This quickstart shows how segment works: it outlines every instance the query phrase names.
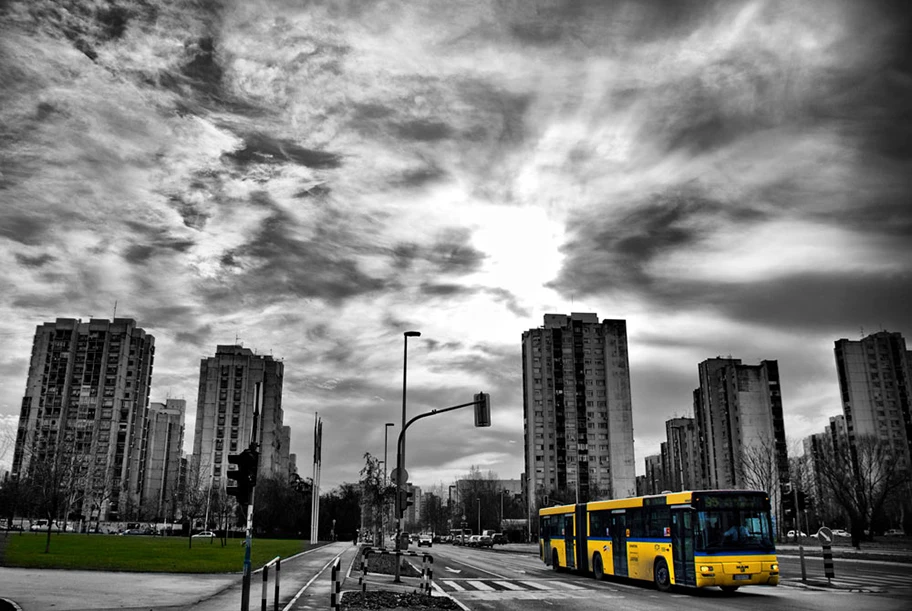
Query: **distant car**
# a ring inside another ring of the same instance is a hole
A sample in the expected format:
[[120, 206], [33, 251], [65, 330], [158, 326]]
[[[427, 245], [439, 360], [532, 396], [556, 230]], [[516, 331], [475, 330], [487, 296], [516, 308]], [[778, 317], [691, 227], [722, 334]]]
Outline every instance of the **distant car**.
[[787, 534], [787, 537], [791, 538], [795, 538], [797, 536], [803, 537], [807, 537], [807, 534], [803, 532], [793, 530], [789, 530]]
[[465, 545], [471, 547], [477, 547], [478, 543], [481, 538], [481, 535], [470, 535], [466, 540]]
[[423, 546], [432, 547], [433, 541], [433, 537], [428, 534], [420, 534], [418, 537], [417, 546], [419, 547]]
[[[32, 531], [48, 531], [48, 520], [44, 519], [39, 519], [30, 525], [29, 530]], [[57, 522], [52, 522], [51, 525], [50, 530], [54, 532], [59, 532], [61, 529]]]
[[507, 544], [507, 539], [503, 533], [494, 533], [492, 536], [493, 544]]
[[834, 536], [843, 537], [851, 537], [851, 533], [843, 529], [834, 529], [833, 528], [832, 533]]
[[494, 544], [492, 536], [487, 535], [480, 535], [477, 542], [476, 547], [487, 547], [491, 548]]
[[192, 535], [192, 538], [214, 538], [217, 536], [211, 531], [203, 531]]
[[886, 531], [885, 534], [887, 536], [905, 536], [905, 532], [901, 529], [899, 529], [893, 528]]

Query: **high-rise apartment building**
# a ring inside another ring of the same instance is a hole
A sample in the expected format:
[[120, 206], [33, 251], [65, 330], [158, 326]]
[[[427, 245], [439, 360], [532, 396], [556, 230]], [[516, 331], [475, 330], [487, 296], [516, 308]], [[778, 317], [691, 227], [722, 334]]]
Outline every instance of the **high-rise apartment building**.
[[850, 446], [854, 446], [856, 439], [863, 435], [872, 436], [889, 445], [907, 468], [912, 464], [912, 402], [909, 397], [912, 392], [912, 354], [906, 348], [905, 340], [900, 333], [882, 331], [868, 336], [858, 341], [842, 339], [835, 342], [835, 355], [843, 408]]
[[[251, 442], [257, 442], [259, 451], [259, 474], [263, 476], [287, 476], [289, 468], [287, 447], [290, 433], [284, 430], [282, 405], [283, 363], [268, 355], [258, 355], [249, 349], [234, 345], [218, 345], [215, 356], [201, 359], [199, 389], [191, 470], [191, 475], [202, 481], [210, 481], [215, 486], [227, 486], [228, 454], [236, 454], [248, 448]], [[253, 438], [258, 387], [260, 391], [258, 417], [256, 421], [256, 439]]]
[[701, 455], [694, 418], [680, 417], [666, 421], [666, 441], [663, 464], [665, 468], [665, 482], [667, 489], [673, 491], [693, 490], [703, 488], [700, 465]]
[[536, 510], [544, 496], [577, 498], [582, 502], [598, 498], [621, 498], [635, 494], [635, 476], [631, 398], [626, 326], [625, 320], [599, 320], [595, 313], [573, 313], [569, 315], [545, 314], [543, 327], [523, 332], [522, 339], [525, 472], [531, 514]]
[[645, 494], [650, 495], [655, 494], [659, 494], [665, 490], [665, 475], [662, 463], [662, 454], [646, 456], [645, 461]]
[[702, 483], [706, 488], [727, 489], [764, 488], [772, 495], [777, 495], [780, 484], [787, 482], [789, 474], [779, 374], [777, 361], [765, 360], [756, 366], [743, 365], [739, 359], [713, 358], [698, 365], [700, 386], [694, 394], [694, 419], [702, 455]]
[[186, 405], [186, 400], [168, 398], [165, 403], [151, 403], [148, 412], [148, 418], [144, 486], [142, 501], [144, 507], [154, 510], [157, 521], [163, 520], [172, 521], [179, 506], [179, 500], [182, 492], [181, 465], [184, 437]]
[[25, 393], [22, 404], [11, 473], [17, 477], [35, 474], [39, 470], [68, 471], [67, 480], [73, 482], [75, 498], [82, 498], [82, 507], [73, 508], [89, 519], [118, 520], [138, 508], [145, 482], [146, 438], [145, 432], [154, 354], [154, 338], [128, 318], [92, 319], [86, 323], [77, 319], [58, 318], [55, 322], [38, 325], [34, 339]]

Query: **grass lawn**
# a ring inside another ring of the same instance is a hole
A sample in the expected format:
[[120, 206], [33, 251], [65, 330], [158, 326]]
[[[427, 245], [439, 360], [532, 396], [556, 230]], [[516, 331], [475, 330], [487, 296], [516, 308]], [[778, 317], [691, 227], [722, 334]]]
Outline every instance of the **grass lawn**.
[[[94, 534], [52, 533], [49, 553], [44, 553], [47, 533], [6, 533], [7, 543], [1, 565], [9, 567], [187, 573], [226, 573], [243, 571], [244, 550], [243, 539], [227, 539], [227, 546], [222, 546], [219, 539], [193, 539], [191, 549], [186, 537], [125, 536]], [[277, 556], [286, 558], [310, 548], [310, 544], [302, 540], [253, 539], [251, 551], [251, 563], [254, 570]]]

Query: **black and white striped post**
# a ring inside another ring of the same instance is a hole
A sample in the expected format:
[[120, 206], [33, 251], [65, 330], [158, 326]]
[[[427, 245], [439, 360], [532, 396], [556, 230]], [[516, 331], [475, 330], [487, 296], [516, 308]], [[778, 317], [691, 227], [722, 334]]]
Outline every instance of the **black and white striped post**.
[[267, 600], [268, 584], [269, 566], [276, 565], [276, 574], [274, 588], [274, 603], [273, 607], [274, 611], [278, 611], [279, 607], [280, 569], [280, 557], [277, 556], [263, 567], [262, 577], [261, 611], [267, 611]]
[[340, 609], [340, 592], [341, 584], [338, 578], [338, 574], [340, 569], [341, 563], [340, 559], [337, 557], [333, 564], [331, 572], [331, 600], [330, 598], [331, 609], [336, 610]]
[[835, 576], [833, 558], [831, 544], [833, 540], [832, 532], [829, 528], [824, 526], [818, 530], [817, 537], [822, 546], [822, 551], [825, 573], [829, 583]]
[[424, 554], [423, 571], [423, 584], [426, 594], [430, 596], [433, 580], [433, 557], [428, 554]]

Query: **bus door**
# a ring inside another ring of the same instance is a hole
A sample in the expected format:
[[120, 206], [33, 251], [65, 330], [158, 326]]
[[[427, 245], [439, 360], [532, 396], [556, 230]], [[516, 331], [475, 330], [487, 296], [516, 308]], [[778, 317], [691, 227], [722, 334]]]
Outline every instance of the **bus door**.
[[578, 504], [576, 507], [576, 539], [577, 561], [577, 568], [582, 571], [588, 571], [588, 527], [587, 504]]
[[574, 528], [574, 514], [567, 514], [562, 516], [561, 515], [563, 527], [563, 536], [565, 544], [565, 555], [567, 568], [576, 568], [575, 558], [574, 537], [575, 539]]
[[540, 554], [541, 558], [546, 564], [550, 564], [551, 560], [551, 544], [552, 522], [555, 518], [551, 516], [541, 516], [539, 528], [541, 542], [540, 545]]
[[628, 576], [627, 552], [626, 515], [624, 510], [616, 510], [612, 512], [609, 525], [612, 544], [614, 569], [614, 575], [624, 577]]
[[671, 506], [671, 536], [673, 555], [673, 568], [676, 584], [696, 586], [694, 558], [694, 527], [693, 520], [695, 514], [690, 506]]

